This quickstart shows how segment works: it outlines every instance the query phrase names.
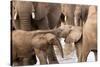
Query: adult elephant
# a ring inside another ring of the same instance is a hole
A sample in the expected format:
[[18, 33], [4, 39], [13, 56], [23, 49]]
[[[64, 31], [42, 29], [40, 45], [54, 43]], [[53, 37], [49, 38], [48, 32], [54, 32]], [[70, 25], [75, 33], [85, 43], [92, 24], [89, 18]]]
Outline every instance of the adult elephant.
[[61, 27], [63, 30], [63, 32], [61, 32], [65, 35], [63, 37], [67, 38], [65, 40], [65, 42], [70, 43], [74, 42], [75, 44], [76, 51], [78, 59], [78, 62], [86, 62], [87, 60], [88, 54], [89, 56], [90, 51], [93, 51], [95, 56], [95, 60], [97, 61], [97, 11], [96, 6], [90, 6], [89, 8], [89, 12], [87, 20], [83, 27], [84, 28], [77, 26], [72, 26], [70, 29], [72, 30], [68, 30], [71, 32], [67, 33], [66, 34], [66, 29], [67, 31], [66, 27], [69, 28], [67, 27], [69, 26], [65, 25]]
[[74, 16], [75, 24], [77, 26], [84, 26], [82, 25], [86, 22], [88, 15], [88, 13], [89, 5], [76, 5], [75, 11], [74, 14], [75, 18]]
[[66, 19], [64, 19], [65, 21], [64, 22], [66, 23], [64, 24], [73, 25], [74, 25], [74, 17], [75, 5], [73, 4], [62, 4], [61, 8], [62, 10], [62, 15], [66, 16], [65, 17], [61, 16]]
[[[87, 20], [83, 27], [83, 39], [82, 52], [82, 60], [80, 61], [84, 61], [82, 62], [87, 61], [87, 57], [91, 50], [92, 52], [93, 50], [95, 57], [96, 62], [97, 60], [97, 7], [95, 6], [90, 6], [89, 8], [89, 12]], [[88, 46], [87, 47], [87, 45], [88, 45]]]
[[[15, 1], [13, 0], [15, 4], [15, 11], [13, 19], [15, 19], [15, 22], [13, 23], [16, 29], [20, 29], [29, 31], [41, 29], [52, 29], [56, 27], [58, 25], [60, 16], [61, 14], [61, 6], [60, 4], [46, 3], [35, 2], [29, 1]], [[51, 64], [58, 63], [58, 61], [55, 55], [53, 46], [51, 46], [47, 49], [49, 49], [49, 53], [48, 56], [49, 56], [48, 60], [49, 60]]]

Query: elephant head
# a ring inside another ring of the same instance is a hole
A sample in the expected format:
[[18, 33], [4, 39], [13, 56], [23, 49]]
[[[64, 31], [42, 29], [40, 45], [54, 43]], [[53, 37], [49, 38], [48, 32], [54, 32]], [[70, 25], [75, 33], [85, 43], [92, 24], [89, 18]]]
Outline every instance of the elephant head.
[[78, 26], [66, 25], [62, 25], [62, 27], [61, 25], [58, 29], [61, 31], [59, 32], [61, 37], [65, 38], [67, 43], [77, 42], [81, 37], [82, 35], [82, 28]]
[[72, 25], [64, 25], [62, 24], [58, 29], [59, 32], [58, 32], [60, 36], [61, 37], [65, 38], [69, 33], [71, 31]]
[[81, 38], [82, 36], [82, 28], [77, 26], [73, 26], [71, 29], [71, 30], [65, 39], [65, 42], [68, 43], [78, 42]]

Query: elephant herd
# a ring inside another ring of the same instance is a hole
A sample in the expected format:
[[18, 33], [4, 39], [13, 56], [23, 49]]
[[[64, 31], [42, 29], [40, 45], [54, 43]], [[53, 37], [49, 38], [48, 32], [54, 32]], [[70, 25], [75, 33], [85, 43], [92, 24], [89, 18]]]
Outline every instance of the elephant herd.
[[17, 66], [28, 65], [33, 65], [37, 63], [37, 57], [39, 60], [41, 65], [42, 64], [57, 64], [59, 63], [55, 53], [54, 47], [52, 46], [58, 46], [59, 50], [63, 59], [64, 55], [63, 50], [60, 40], [60, 38], [64, 38], [65, 43], [74, 43], [75, 45], [78, 62], [86, 62], [89, 52], [92, 51], [94, 52], [95, 58], [97, 60], [97, 21], [97, 8], [96, 6], [88, 5], [80, 5], [68, 4], [52, 3], [40, 2], [24, 1], [12, 0], [11, 3], [11, 65]]

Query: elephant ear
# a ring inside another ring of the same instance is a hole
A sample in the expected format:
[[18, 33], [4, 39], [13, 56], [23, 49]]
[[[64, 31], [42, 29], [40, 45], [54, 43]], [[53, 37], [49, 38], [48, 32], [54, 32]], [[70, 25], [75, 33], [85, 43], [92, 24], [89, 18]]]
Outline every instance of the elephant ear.
[[51, 34], [52, 33], [48, 33], [45, 35], [48, 42], [51, 42], [54, 38], [55, 40], [55, 35]]
[[82, 34], [82, 28], [78, 27], [74, 27], [72, 30], [71, 32], [70, 30], [70, 32], [65, 40], [66, 43], [69, 43], [76, 42], [81, 38]]

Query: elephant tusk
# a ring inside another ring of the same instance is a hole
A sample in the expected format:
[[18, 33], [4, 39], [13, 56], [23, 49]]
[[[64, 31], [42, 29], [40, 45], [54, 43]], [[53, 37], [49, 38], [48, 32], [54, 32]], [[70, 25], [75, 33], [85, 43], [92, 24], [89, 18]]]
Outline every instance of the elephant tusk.
[[17, 16], [17, 11], [14, 16], [14, 20], [16, 20]]
[[33, 11], [32, 14], [32, 19], [35, 19], [35, 15]]
[[66, 23], [67, 20], [66, 15], [64, 19]]

